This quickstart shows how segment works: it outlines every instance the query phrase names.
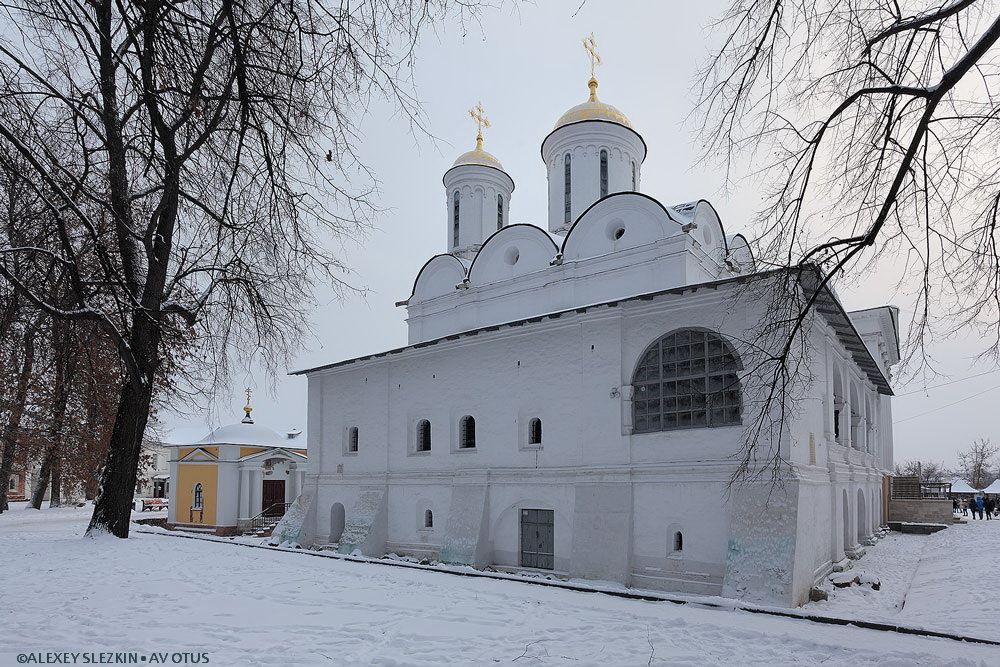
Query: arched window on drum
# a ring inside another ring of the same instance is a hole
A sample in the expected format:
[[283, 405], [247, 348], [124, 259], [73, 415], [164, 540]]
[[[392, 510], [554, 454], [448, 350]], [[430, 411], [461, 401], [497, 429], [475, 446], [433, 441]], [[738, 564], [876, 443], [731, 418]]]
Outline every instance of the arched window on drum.
[[638, 361], [633, 377], [633, 432], [640, 433], [692, 428], [738, 425], [742, 423], [742, 402], [739, 372], [742, 367], [735, 351], [727, 340], [712, 331], [688, 329], [667, 334], [652, 344]]

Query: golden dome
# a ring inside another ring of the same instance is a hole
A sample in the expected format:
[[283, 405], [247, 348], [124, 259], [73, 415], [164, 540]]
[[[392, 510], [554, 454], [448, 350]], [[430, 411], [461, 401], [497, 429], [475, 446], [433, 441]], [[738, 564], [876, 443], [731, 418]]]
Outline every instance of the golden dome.
[[503, 170], [503, 166], [497, 158], [482, 148], [482, 138], [478, 136], [476, 148], [460, 155], [453, 164], [453, 167], [463, 165], [474, 165], [485, 166]]
[[597, 97], [598, 81], [592, 77], [588, 83], [590, 90], [590, 96], [587, 101], [571, 108], [560, 117], [556, 123], [554, 129], [576, 122], [591, 120], [608, 121], [622, 125], [630, 129], [634, 129], [630, 121], [620, 110], [609, 104], [599, 101]]

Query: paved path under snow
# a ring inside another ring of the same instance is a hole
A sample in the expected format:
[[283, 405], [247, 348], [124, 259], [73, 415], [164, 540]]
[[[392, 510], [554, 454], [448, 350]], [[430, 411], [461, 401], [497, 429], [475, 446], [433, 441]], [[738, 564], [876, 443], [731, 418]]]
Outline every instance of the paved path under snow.
[[535, 586], [356, 563], [140, 533], [128, 540], [80, 538], [89, 516], [88, 509], [16, 510], [0, 516], [0, 578], [8, 593], [0, 617], [0, 662], [23, 650], [209, 651], [212, 664], [297, 665], [330, 664], [395, 665], [489, 665], [514, 662], [518, 665], [642, 665], [651, 664], [702, 665], [848, 664], [855, 665], [997, 665], [1000, 648], [726, 611], [622, 599]]
[[[976, 521], [964, 525], [957, 524], [930, 536], [892, 533], [867, 549], [866, 555], [853, 563], [852, 572], [869, 574], [882, 582], [879, 591], [864, 586], [839, 589], [827, 586], [831, 599], [826, 602], [807, 604], [804, 609], [812, 613], [885, 622], [1000, 641], [1000, 527], [1000, 520]], [[994, 663], [1000, 665], [1000, 656]]]

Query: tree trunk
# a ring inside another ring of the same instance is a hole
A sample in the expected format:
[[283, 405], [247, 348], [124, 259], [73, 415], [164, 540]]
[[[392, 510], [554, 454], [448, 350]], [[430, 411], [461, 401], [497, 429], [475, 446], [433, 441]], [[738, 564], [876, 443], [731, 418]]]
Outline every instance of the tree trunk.
[[53, 334], [55, 352], [56, 350], [52, 411], [49, 432], [50, 451], [46, 455], [50, 459], [51, 483], [50, 507], [61, 507], [62, 476], [61, 469], [65, 418], [70, 392], [75, 380], [75, 371], [77, 360], [76, 351], [72, 346], [72, 331], [68, 322], [56, 321]]
[[32, 493], [30, 501], [31, 506], [35, 509], [40, 509], [47, 489], [50, 481], [52, 464], [52, 450], [51, 447], [46, 450]]
[[142, 377], [129, 377], [122, 385], [115, 421], [110, 440], [107, 460], [101, 471], [98, 495], [87, 533], [108, 532], [120, 538], [128, 538], [138, 465], [144, 433], [149, 416], [153, 383], [159, 363], [159, 346], [161, 334], [157, 323], [138, 317], [134, 323], [129, 341], [130, 349], [142, 374]]
[[58, 447], [53, 454], [53, 459], [51, 469], [51, 491], [49, 508], [61, 507], [61, 492], [62, 488], [61, 465], [61, 452]]
[[17, 382], [13, 403], [9, 413], [9, 418], [0, 435], [2, 442], [2, 457], [0, 457], [0, 513], [8, 508], [7, 499], [9, 481], [17, 448], [17, 437], [27, 398], [28, 390], [35, 360], [34, 338], [35, 332], [33, 322], [25, 332], [23, 342], [24, 355]]
[[32, 494], [31, 505], [36, 509], [40, 509], [46, 491], [51, 481], [50, 507], [60, 507], [61, 495], [61, 477], [59, 467], [63, 434], [63, 423], [68, 400], [70, 379], [74, 363], [69, 344], [70, 335], [68, 322], [56, 320], [52, 335], [52, 340], [55, 353], [54, 364], [52, 410], [48, 432], [48, 441], [38, 479]]

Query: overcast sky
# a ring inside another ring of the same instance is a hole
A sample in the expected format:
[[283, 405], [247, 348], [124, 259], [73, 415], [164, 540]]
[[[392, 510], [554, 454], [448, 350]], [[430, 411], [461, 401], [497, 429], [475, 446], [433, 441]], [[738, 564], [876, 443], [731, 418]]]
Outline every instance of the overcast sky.
[[[380, 179], [381, 203], [387, 210], [378, 220], [378, 231], [343, 252], [355, 272], [353, 282], [369, 289], [368, 297], [336, 301], [327, 288], [319, 290], [320, 302], [313, 319], [314, 335], [308, 339], [289, 370], [310, 367], [403, 345], [406, 341], [405, 311], [393, 304], [409, 295], [416, 272], [431, 255], [446, 250], [446, 209], [441, 177], [457, 155], [474, 147], [475, 128], [466, 111], [480, 99], [492, 122], [484, 147], [499, 158], [516, 183], [509, 219], [546, 227], [546, 177], [539, 144], [565, 109], [586, 100], [589, 64], [580, 39], [594, 31], [604, 63], [598, 70], [600, 98], [624, 111], [647, 142], [649, 154], [643, 166], [643, 191], [668, 205], [704, 198], [713, 202], [729, 234], [744, 230], [760, 203], [750, 182], [726, 188], [717, 169], [699, 164], [698, 145], [689, 116], [692, 112], [694, 75], [707, 52], [709, 23], [723, 2], [592, 2], [546, 0], [538, 5], [523, 4], [483, 15], [482, 26], [448, 26], [426, 37], [419, 50], [414, 78], [434, 139], [411, 134], [407, 123], [384, 106], [375, 107], [364, 121], [363, 155]], [[969, 358], [979, 342], [968, 335], [939, 342], [932, 347], [938, 368], [947, 376], [895, 386], [898, 396], [894, 401], [896, 461], [917, 458], [954, 464], [956, 452], [978, 436], [999, 440], [1000, 371]], [[268, 379], [256, 368], [234, 376], [231, 400], [224, 396], [202, 413], [160, 413], [168, 441], [199, 440], [209, 428], [241, 418], [242, 386], [255, 387], [255, 419], [278, 430], [306, 427], [306, 379], [280, 376], [271, 392]], [[838, 289], [848, 311], [894, 302], [908, 318], [911, 299], [890, 290], [891, 277], [874, 275], [862, 286]]]

